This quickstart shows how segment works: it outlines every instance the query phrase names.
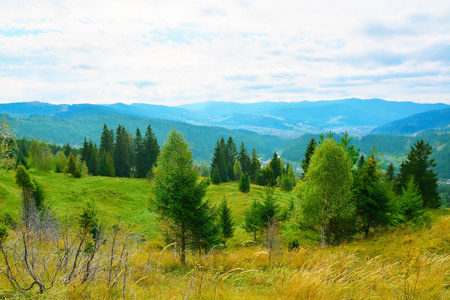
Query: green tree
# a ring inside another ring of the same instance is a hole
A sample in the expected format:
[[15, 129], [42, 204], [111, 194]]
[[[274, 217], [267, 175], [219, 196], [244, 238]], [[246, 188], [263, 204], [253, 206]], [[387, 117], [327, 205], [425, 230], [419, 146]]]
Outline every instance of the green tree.
[[211, 164], [211, 170], [213, 170], [213, 176], [214, 174], [214, 170], [217, 168], [219, 172], [220, 180], [220, 182], [227, 182], [228, 180], [228, 168], [226, 158], [226, 151], [227, 151], [225, 142], [223, 136], [221, 139], [217, 140], [216, 146], [214, 150], [213, 156]]
[[76, 160], [72, 152], [70, 152], [69, 155], [67, 165], [67, 172], [73, 176], [75, 176], [77, 172], [78, 167], [76, 161]]
[[231, 215], [231, 211], [227, 203], [227, 201], [225, 197], [224, 197], [221, 204], [219, 208], [220, 224], [221, 229], [222, 237], [226, 239], [233, 237], [234, 227], [234, 222]]
[[99, 167], [99, 172], [101, 176], [114, 177], [115, 175], [115, 168], [113, 159], [110, 153], [108, 151], [105, 155], [105, 153], [101, 154], [100, 158]]
[[401, 194], [402, 190], [408, 183], [411, 177], [412, 176], [420, 191], [423, 201], [424, 207], [435, 208], [439, 207], [439, 198], [437, 179], [437, 174], [433, 171], [436, 165], [434, 159], [430, 159], [432, 152], [432, 147], [422, 139], [415, 143], [412, 147], [405, 161], [400, 165], [400, 172], [398, 175], [396, 188], [397, 194]]
[[205, 181], [198, 183], [198, 173], [193, 167], [192, 153], [185, 142], [182, 135], [173, 129], [169, 135], [167, 140], [160, 153], [155, 170], [153, 192], [154, 196], [153, 201], [162, 218], [172, 225], [171, 230], [173, 236], [179, 247], [181, 263], [185, 263], [186, 254], [185, 253], [190, 241], [194, 242], [197, 247], [206, 247], [205, 243], [209, 243], [217, 237], [217, 232], [213, 231], [217, 224], [214, 224], [213, 214], [208, 201], [203, 201], [206, 192], [207, 184]]
[[226, 150], [225, 159], [227, 167], [228, 173], [228, 177], [231, 181], [233, 177], [234, 178], [235, 178], [234, 169], [235, 162], [237, 161], [237, 154], [238, 156], [236, 144], [234, 142], [231, 136], [230, 136], [227, 141], [226, 146]]
[[14, 150], [14, 142], [11, 125], [8, 122], [6, 115], [2, 115], [0, 119], [0, 168], [4, 168], [9, 169], [13, 168], [15, 162], [13, 154]]
[[144, 153], [140, 157], [141, 162], [140, 162], [143, 166], [141, 173], [145, 173], [145, 176], [152, 176], [153, 168], [157, 163], [157, 158], [160, 152], [160, 148], [157, 140], [152, 130], [151, 125], [148, 125], [144, 136], [143, 141], [142, 149]]
[[119, 125], [116, 131], [116, 138], [114, 146], [114, 152], [113, 157], [115, 169], [116, 176], [121, 177], [130, 177], [129, 149], [129, 143], [128, 139], [129, 135], [123, 126]]
[[390, 204], [389, 187], [383, 183], [383, 175], [376, 157], [375, 149], [373, 149], [371, 154], [367, 160], [358, 170], [355, 180], [354, 196], [357, 204], [357, 216], [366, 237], [369, 235], [370, 228], [375, 228], [378, 226], [387, 226], [390, 222], [390, 214], [393, 212]]
[[395, 181], [396, 177], [395, 178], [395, 173], [393, 163], [389, 163], [389, 165], [386, 172], [385, 177], [387, 181], [392, 183], [393, 182]]
[[103, 130], [100, 139], [100, 146], [99, 150], [100, 154], [106, 154], [108, 151], [112, 156], [114, 149], [114, 131], [112, 130], [108, 130], [108, 128], [106, 124], [104, 124]]
[[216, 166], [213, 170], [211, 177], [211, 180], [213, 184], [218, 185], [221, 183], [219, 168], [217, 167]]
[[145, 178], [148, 172], [148, 171], [145, 164], [145, 154], [143, 142], [141, 133], [138, 127], [137, 126], [134, 144], [135, 145], [136, 157], [136, 171], [135, 176], [139, 178]]
[[238, 156], [238, 160], [240, 161], [243, 174], [244, 173], [248, 173], [249, 171], [251, 161], [246, 148], [244, 142], [242, 142], [240, 148]]
[[49, 171], [52, 167], [54, 159], [53, 155], [50, 149], [47, 144], [43, 142], [39, 142], [34, 138], [31, 144], [29, 153], [31, 165], [32, 163], [35, 167], [35, 171]]
[[359, 160], [358, 159], [358, 164], [357, 168], [360, 169], [364, 166], [366, 162], [364, 154], [361, 154]]
[[57, 173], [61, 173], [66, 172], [67, 168], [67, 164], [68, 160], [63, 151], [59, 151], [56, 156], [55, 161], [55, 172]]
[[247, 173], [244, 173], [241, 177], [239, 183], [239, 191], [243, 192], [244, 193], [248, 193], [250, 190], [250, 179]]
[[274, 175], [275, 180], [276, 179], [279, 177], [281, 177], [283, 166], [280, 158], [278, 158], [278, 155], [275, 151], [270, 162], [269, 161], [269, 165], [273, 171]]
[[301, 185], [300, 196], [300, 205], [302, 213], [303, 221], [312, 225], [316, 225], [320, 228], [322, 236], [322, 248], [325, 248], [325, 226], [328, 226], [332, 219], [337, 220], [352, 216], [354, 212], [354, 204], [351, 199], [351, 189], [353, 181], [352, 172], [352, 163], [343, 148], [331, 139], [326, 139], [315, 150], [310, 162], [306, 176], [306, 181]]
[[234, 177], [237, 179], [235, 180], [240, 180], [242, 174], [242, 170], [240, 162], [237, 159], [236, 161], [233, 168], [234, 172]]
[[262, 225], [262, 216], [261, 218], [262, 212], [262, 205], [255, 199], [254, 199], [251, 206], [248, 210], [244, 211], [244, 222], [243, 227], [246, 232], [249, 233], [253, 234], [253, 237], [256, 242], [257, 235]]
[[413, 177], [411, 177], [406, 186], [402, 190], [402, 194], [398, 198], [398, 211], [402, 218], [402, 222], [416, 222], [425, 215], [425, 211], [423, 208], [423, 200], [418, 187], [415, 183]]
[[302, 164], [301, 166], [303, 170], [302, 177], [304, 177], [308, 169], [309, 164], [312, 156], [317, 146], [317, 144], [313, 136], [307, 146], [307, 148], [305, 152], [305, 157], [306, 158], [302, 159]]
[[261, 168], [261, 164], [259, 158], [259, 157], [255, 148], [253, 148], [252, 153], [251, 161], [249, 169], [251, 169], [249, 171], [251, 179], [252, 182], [255, 183], [259, 180], [258, 179], [259, 172]]

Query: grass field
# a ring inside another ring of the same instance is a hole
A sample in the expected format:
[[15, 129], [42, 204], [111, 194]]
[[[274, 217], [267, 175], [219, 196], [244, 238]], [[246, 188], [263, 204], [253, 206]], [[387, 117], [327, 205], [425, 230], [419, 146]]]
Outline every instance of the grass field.
[[[170, 247], [166, 247], [158, 233], [157, 216], [149, 210], [149, 200], [151, 196], [151, 184], [148, 180], [95, 177], [76, 179], [64, 174], [34, 172], [30, 174], [43, 185], [47, 194], [46, 199], [58, 217], [73, 222], [76, 215], [80, 213], [84, 201], [93, 201], [108, 229], [118, 221], [126, 228], [118, 237], [118, 249], [123, 249], [127, 240], [126, 268], [117, 251], [112, 283], [108, 284], [109, 266], [112, 241], [109, 237], [101, 247], [93, 265], [98, 271], [91, 281], [83, 282], [79, 276], [69, 284], [64, 284], [64, 270], [59, 276], [53, 288], [39, 295], [37, 287], [28, 292], [14, 291], [4, 275], [0, 275], [0, 298], [29, 299], [177, 299], [450, 299], [450, 219], [449, 210], [431, 210], [432, 225], [429, 229], [404, 227], [378, 232], [368, 239], [357, 239], [342, 245], [321, 250], [318, 245], [302, 243], [298, 250], [289, 251], [282, 245], [274, 252], [271, 261], [264, 245], [251, 243], [241, 244], [252, 237], [240, 228], [243, 218], [243, 213], [254, 199], [259, 199], [265, 192], [264, 188], [252, 185], [250, 194], [239, 193], [235, 182], [208, 187], [207, 197], [215, 204], [219, 204], [223, 197], [227, 198], [237, 225], [235, 235], [226, 249], [214, 251], [207, 257], [190, 253], [185, 266], [181, 265]], [[20, 191], [14, 181], [14, 173], [0, 172], [0, 211], [18, 219]], [[56, 243], [44, 240], [37, 240], [30, 248], [44, 258], [55, 257]], [[10, 230], [10, 234], [4, 247], [12, 253], [17, 242], [18, 233]], [[276, 189], [275, 195], [283, 206], [293, 195]], [[5, 271], [4, 261], [0, 258], [0, 271]], [[283, 234], [299, 234], [289, 228]], [[53, 266], [50, 260], [48, 267], [50, 274]], [[83, 262], [88, 256], [82, 255]]]

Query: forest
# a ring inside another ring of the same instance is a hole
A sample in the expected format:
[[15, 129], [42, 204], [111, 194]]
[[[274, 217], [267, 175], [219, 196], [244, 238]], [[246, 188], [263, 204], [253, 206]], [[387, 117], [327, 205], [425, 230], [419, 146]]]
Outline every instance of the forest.
[[340, 299], [344, 298], [365, 299], [375, 297], [398, 299], [444, 299], [449, 297], [450, 247], [450, 217], [447, 209], [448, 191], [439, 186], [431, 145], [420, 138], [414, 141], [397, 171], [393, 164], [383, 165], [385, 161], [374, 144], [369, 153], [363, 154], [347, 133], [338, 136], [330, 133], [310, 138], [306, 145], [299, 173], [275, 151], [268, 162], [261, 162], [256, 147], [249, 153], [243, 141], [237, 146], [232, 137], [217, 139], [210, 164], [195, 165], [192, 151], [181, 133], [172, 128], [163, 145], [159, 143], [149, 124], [143, 135], [138, 127], [133, 135], [119, 124], [115, 131], [103, 125], [99, 146], [85, 138], [81, 147], [57, 146], [35, 140], [15, 139], [8, 120], [3, 118], [0, 129], [0, 210], [0, 295], [9, 298], [20, 298], [77, 299], [81, 297], [96, 299], [122, 298], [195, 299]]

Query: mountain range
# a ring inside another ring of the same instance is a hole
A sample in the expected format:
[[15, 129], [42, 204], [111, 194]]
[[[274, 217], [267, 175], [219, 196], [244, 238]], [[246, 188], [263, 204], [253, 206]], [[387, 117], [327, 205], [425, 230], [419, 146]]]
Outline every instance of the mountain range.
[[[339, 133], [348, 130], [353, 136], [353, 141], [366, 155], [373, 144], [377, 144], [377, 150], [387, 155], [387, 160], [405, 156], [416, 139], [422, 137], [434, 147], [436, 158], [442, 161], [449, 161], [450, 151], [450, 134], [435, 134], [449, 131], [450, 107], [444, 104], [420, 104], [409, 102], [392, 102], [379, 99], [362, 100], [358, 99], [347, 99], [343, 100], [289, 103], [285, 102], [268, 102], [241, 104], [237, 103], [211, 102], [170, 107], [161, 105], [137, 104], [128, 105], [120, 103], [105, 105], [83, 104], [59, 105], [37, 102], [28, 102], [0, 104], [0, 114], [7, 114], [16, 131], [16, 136], [41, 140], [52, 143], [80, 146], [85, 137], [98, 144], [104, 123], [111, 129], [116, 129], [119, 123], [133, 134], [138, 126], [143, 132], [150, 124], [161, 146], [172, 127], [179, 130], [190, 145], [194, 158], [198, 162], [209, 163], [217, 140], [223, 136], [226, 140], [231, 135], [238, 146], [244, 141], [249, 153], [256, 148], [262, 160], [269, 160], [275, 150], [285, 159], [295, 164], [300, 164], [307, 143], [313, 135], [318, 139], [318, 133], [331, 131]], [[450, 176], [448, 163], [439, 165], [441, 175]]]

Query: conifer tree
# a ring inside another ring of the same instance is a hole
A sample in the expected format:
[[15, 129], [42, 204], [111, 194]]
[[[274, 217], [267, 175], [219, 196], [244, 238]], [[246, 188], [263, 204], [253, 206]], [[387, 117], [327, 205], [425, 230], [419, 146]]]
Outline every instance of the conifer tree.
[[219, 173], [220, 181], [221, 182], [227, 182], [228, 180], [228, 170], [226, 160], [226, 148], [224, 138], [222, 137], [221, 139], [217, 140], [217, 142], [216, 146], [214, 150], [213, 156], [211, 164], [211, 169], [213, 172], [213, 176], [216, 168], [217, 168]]
[[222, 202], [219, 208], [220, 223], [221, 229], [222, 237], [226, 239], [233, 237], [234, 227], [234, 222], [231, 215], [231, 211], [229, 207], [228, 206], [226, 198], [223, 198]]
[[273, 171], [274, 177], [276, 179], [281, 176], [282, 172], [282, 164], [281, 159], [278, 158], [278, 155], [275, 151], [270, 162], [269, 163], [270, 166]]
[[250, 179], [247, 173], [244, 173], [241, 177], [239, 183], [239, 191], [243, 192], [244, 193], [248, 193], [250, 190]]
[[106, 124], [104, 124], [103, 130], [100, 139], [100, 145], [99, 152], [102, 154], [106, 154], [108, 151], [112, 156], [114, 149], [114, 131], [112, 130], [108, 130], [108, 128]]
[[419, 189], [415, 183], [413, 177], [411, 177], [406, 186], [402, 190], [402, 194], [398, 198], [399, 213], [400, 213], [403, 222], [416, 222], [425, 214], [425, 210], [423, 208], [423, 201]]
[[130, 177], [129, 150], [128, 134], [123, 126], [119, 125], [116, 131], [116, 138], [114, 146], [114, 153], [113, 157], [116, 176], [121, 177]]
[[358, 170], [362, 168], [365, 164], [366, 163], [364, 154], [361, 154], [361, 155], [358, 161], [358, 167], [357, 165]]
[[152, 169], [156, 166], [157, 158], [160, 152], [160, 148], [157, 140], [152, 130], [151, 125], [148, 125], [147, 129], [144, 136], [143, 141], [142, 149], [144, 153], [140, 158], [141, 162], [143, 165], [143, 172], [145, 172], [145, 176], [152, 176]]
[[412, 176], [420, 191], [423, 201], [424, 207], [435, 208], [439, 207], [439, 194], [437, 190], [437, 175], [434, 171], [435, 164], [434, 159], [430, 159], [432, 152], [432, 147], [422, 139], [413, 145], [405, 161], [400, 165], [400, 172], [397, 178], [397, 184], [396, 188], [397, 194], [401, 194], [403, 188], [405, 187]]
[[103, 168], [101, 172], [101, 174], [102, 176], [113, 177], [115, 176], [115, 168], [113, 159], [110, 153], [108, 151], [107, 153], [102, 155], [103, 163]]
[[69, 154], [67, 166], [67, 172], [73, 176], [75, 176], [77, 172], [77, 165], [76, 160], [72, 152], [69, 153]]
[[243, 227], [246, 232], [248, 233], [252, 233], [253, 235], [254, 241], [256, 241], [257, 235], [260, 230], [261, 230], [262, 224], [262, 205], [255, 199], [254, 199], [251, 206], [248, 210], [244, 211], [244, 223]]
[[231, 180], [236, 177], [234, 177], [234, 166], [237, 159], [237, 154], [238, 156], [236, 144], [234, 142], [231, 136], [230, 136], [226, 144], [226, 153], [225, 158], [227, 166], [228, 176], [229, 180]]
[[365, 163], [358, 170], [355, 181], [354, 197], [356, 201], [357, 215], [362, 229], [367, 237], [369, 234], [370, 228], [375, 228], [378, 226], [387, 226], [390, 222], [390, 215], [392, 211], [390, 204], [390, 200], [388, 187], [382, 183], [382, 173], [378, 163], [378, 159], [375, 157], [376, 153], [374, 148], [371, 154]]
[[389, 163], [389, 165], [386, 172], [385, 177], [388, 182], [394, 182], [395, 180], [395, 173], [393, 163]]
[[317, 146], [317, 144], [314, 138], [313, 136], [307, 146], [307, 148], [305, 152], [305, 157], [306, 158], [302, 159], [302, 164], [301, 166], [303, 170], [302, 177], [304, 178], [305, 175], [308, 169], [309, 164], [312, 156], [314, 153], [315, 149]]
[[192, 242], [194, 247], [198, 249], [212, 246], [211, 243], [216, 242], [218, 236], [217, 227], [214, 221], [216, 217], [213, 213], [208, 201], [203, 201], [206, 191], [207, 185], [205, 181], [198, 183], [198, 173], [193, 167], [192, 153], [185, 142], [182, 135], [176, 131], [172, 130], [158, 158], [154, 176], [153, 201], [162, 218], [169, 224], [175, 241], [177, 242], [180, 255], [181, 263], [185, 263], [185, 253], [188, 245]]
[[257, 149], [253, 148], [252, 153], [251, 161], [249, 169], [250, 176], [253, 183], [256, 183], [258, 179], [257, 176], [258, 175], [261, 168], [261, 164], [256, 150]]
[[248, 173], [249, 171], [251, 161], [246, 148], [244, 142], [242, 142], [240, 148], [238, 156], [238, 160], [240, 161], [243, 174], [244, 173]]
[[135, 143], [136, 159], [136, 177], [141, 178], [145, 178], [146, 174], [147, 175], [148, 171], [145, 165], [145, 155], [142, 138], [141, 133], [138, 127], [137, 127], [136, 131], [135, 140], [134, 145]]
[[218, 167], [215, 167], [212, 172], [211, 179], [211, 180], [213, 184], [217, 185], [221, 183], [219, 170]]

